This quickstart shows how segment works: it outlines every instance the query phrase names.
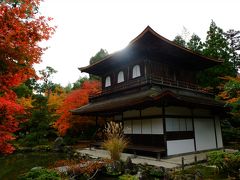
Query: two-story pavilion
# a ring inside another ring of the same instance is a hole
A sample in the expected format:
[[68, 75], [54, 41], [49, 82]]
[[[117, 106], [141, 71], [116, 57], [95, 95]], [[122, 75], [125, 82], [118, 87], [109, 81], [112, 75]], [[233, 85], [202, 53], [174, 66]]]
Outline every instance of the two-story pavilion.
[[110, 55], [98, 62], [89, 66], [80, 68], [81, 71], [100, 76], [102, 80], [102, 92], [95, 96], [89, 98], [89, 104], [72, 111], [73, 114], [101, 117], [112, 117], [116, 121], [122, 121], [124, 125], [124, 132], [129, 138], [131, 143], [137, 147], [151, 147], [152, 150], [161, 148], [165, 149], [164, 156], [221, 148], [223, 147], [220, 121], [223, 117], [223, 103], [215, 100], [213, 95], [205, 91], [197, 85], [197, 73], [207, 68], [220, 64], [221, 60], [212, 59], [195, 53], [172, 42], [161, 36], [148, 26], [145, 30], [129, 43], [126, 48]]

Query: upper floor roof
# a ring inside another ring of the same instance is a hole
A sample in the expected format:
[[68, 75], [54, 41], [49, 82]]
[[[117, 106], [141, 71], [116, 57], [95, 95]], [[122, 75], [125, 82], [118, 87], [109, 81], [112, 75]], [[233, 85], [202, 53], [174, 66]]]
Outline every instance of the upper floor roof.
[[184, 66], [187, 65], [193, 68], [193, 69], [200, 70], [211, 67], [218, 64], [223, 62], [222, 60], [210, 58], [194, 52], [175, 43], [165, 38], [157, 33], [149, 26], [147, 26], [144, 31], [131, 41], [127, 47], [120, 51], [113, 53], [109, 55], [103, 59], [93, 64], [83, 67], [79, 68], [82, 72], [86, 72], [91, 74], [100, 75], [106, 73], [108, 67], [109, 68], [119, 67], [118, 66], [123, 63], [127, 63], [137, 57], [138, 58], [140, 57], [154, 59], [158, 61], [169, 61], [170, 63], [179, 65], [180, 64]]

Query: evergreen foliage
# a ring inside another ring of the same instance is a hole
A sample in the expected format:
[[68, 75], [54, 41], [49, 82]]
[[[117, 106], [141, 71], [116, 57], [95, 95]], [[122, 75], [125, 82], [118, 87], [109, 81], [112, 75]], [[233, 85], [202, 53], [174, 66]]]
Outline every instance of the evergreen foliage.
[[213, 58], [223, 60], [223, 64], [210, 68], [199, 74], [199, 81], [201, 85], [207, 87], [207, 86], [212, 87], [213, 87], [215, 93], [218, 93], [217, 87], [223, 82], [220, 77], [229, 76], [236, 76], [236, 71], [232, 62], [231, 61], [231, 52], [232, 52], [229, 46], [229, 44], [225, 36], [224, 35], [223, 30], [216, 25], [212, 20], [209, 30], [208, 29], [206, 40], [204, 44], [203, 55]]
[[193, 34], [190, 39], [188, 43], [187, 41], [187, 48], [188, 48], [194, 52], [201, 54], [203, 49], [203, 44], [199, 36], [195, 34]]
[[186, 41], [181, 37], [183, 36], [178, 35], [174, 38], [173, 42], [174, 42], [179, 45], [183, 47], [186, 47]]
[[[92, 56], [89, 62], [90, 64], [91, 65], [105, 58], [108, 54], [107, 50], [101, 48], [93, 57]], [[93, 75], [90, 74], [90, 80], [100, 80], [100, 77]]]
[[187, 43], [181, 35], [177, 35], [173, 41], [174, 42], [195, 52], [203, 55], [208, 57], [223, 61], [223, 63], [200, 72], [199, 71], [198, 78], [199, 84], [204, 87], [211, 87], [213, 93], [218, 94], [219, 90], [218, 86], [223, 82], [222, 77], [228, 76], [235, 77], [237, 73], [237, 68], [239, 55], [237, 52], [239, 45], [240, 40], [237, 31], [232, 30], [232, 31], [227, 33], [228, 37], [220, 27], [218, 27], [214, 21], [212, 21], [209, 28], [205, 42], [201, 41], [200, 37], [195, 34], [193, 34]]

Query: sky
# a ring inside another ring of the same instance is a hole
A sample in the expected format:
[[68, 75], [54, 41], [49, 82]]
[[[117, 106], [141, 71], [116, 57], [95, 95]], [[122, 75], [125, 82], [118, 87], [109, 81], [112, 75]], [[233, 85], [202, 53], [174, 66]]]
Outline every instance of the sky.
[[40, 7], [40, 14], [55, 19], [50, 23], [57, 26], [56, 32], [50, 40], [40, 44], [49, 47], [42, 57], [42, 63], [35, 66], [36, 71], [43, 69], [47, 66], [52, 66], [57, 72], [52, 79], [54, 83], [59, 83], [63, 86], [73, 83], [80, 77], [86, 76], [86, 74], [80, 72], [77, 68], [89, 65], [89, 59], [97, 53], [101, 48], [105, 49], [110, 53], [120, 50], [127, 46], [129, 42], [139, 34], [149, 25], [159, 34], [172, 41], [176, 35], [182, 34], [184, 26], [190, 34], [195, 33], [205, 41], [206, 33], [212, 20], [225, 31], [231, 29], [240, 30], [240, 12], [239, 14], [240, 0], [166, 0], [100, 0], [45, 0]]

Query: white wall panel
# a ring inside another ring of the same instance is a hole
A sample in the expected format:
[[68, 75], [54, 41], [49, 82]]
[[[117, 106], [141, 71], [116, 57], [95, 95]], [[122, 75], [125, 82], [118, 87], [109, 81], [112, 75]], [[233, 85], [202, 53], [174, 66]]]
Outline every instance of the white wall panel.
[[167, 154], [169, 155], [173, 155], [183, 153], [194, 152], [194, 140], [192, 139], [188, 139], [184, 140], [177, 140], [167, 141]]
[[223, 146], [222, 136], [221, 127], [220, 121], [219, 117], [215, 117], [216, 129], [217, 138], [218, 148], [222, 148]]
[[188, 118], [186, 120], [187, 127], [187, 131], [193, 131], [193, 124], [192, 119]]
[[132, 134], [132, 124], [131, 120], [127, 120], [129, 121], [124, 121], [124, 134]]
[[141, 120], [133, 120], [132, 123], [133, 134], [141, 134]]
[[179, 118], [179, 131], [187, 131], [186, 121], [185, 118]]
[[179, 120], [176, 118], [166, 118], [166, 131], [179, 131], [180, 123], [179, 125]]
[[163, 134], [163, 122], [162, 118], [155, 118], [150, 120], [152, 120], [152, 134]]
[[166, 118], [166, 131], [193, 131], [193, 127], [192, 120], [191, 118]]
[[161, 115], [162, 113], [162, 108], [160, 107], [148, 107], [150, 108], [143, 109], [141, 113], [142, 116], [146, 116], [157, 115]]
[[151, 134], [152, 132], [152, 128], [151, 119], [143, 119], [142, 122], [142, 134]]
[[196, 118], [194, 119], [195, 137], [196, 143], [196, 147], [198, 151], [201, 150], [205, 150], [217, 148], [216, 147], [215, 133], [214, 128], [214, 123], [213, 119], [207, 119]]

